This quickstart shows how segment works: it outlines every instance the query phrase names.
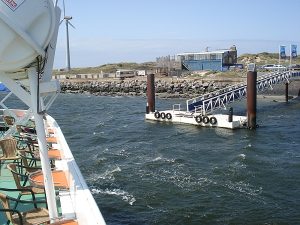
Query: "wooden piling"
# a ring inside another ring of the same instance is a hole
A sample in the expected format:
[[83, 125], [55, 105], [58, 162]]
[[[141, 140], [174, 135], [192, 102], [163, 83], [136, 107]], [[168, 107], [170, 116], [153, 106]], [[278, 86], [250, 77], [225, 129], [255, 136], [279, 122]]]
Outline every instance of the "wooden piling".
[[256, 115], [257, 97], [257, 90], [256, 86], [257, 80], [257, 73], [255, 69], [251, 70], [253, 71], [248, 71], [247, 76], [247, 110], [248, 124], [248, 128], [251, 129], [255, 129], [256, 127]]
[[289, 90], [289, 84], [287, 83], [285, 83], [285, 101], [288, 102], [288, 98], [289, 98], [288, 94]]
[[151, 74], [147, 75], [147, 104], [146, 113], [153, 112], [155, 112], [155, 83], [154, 74]]

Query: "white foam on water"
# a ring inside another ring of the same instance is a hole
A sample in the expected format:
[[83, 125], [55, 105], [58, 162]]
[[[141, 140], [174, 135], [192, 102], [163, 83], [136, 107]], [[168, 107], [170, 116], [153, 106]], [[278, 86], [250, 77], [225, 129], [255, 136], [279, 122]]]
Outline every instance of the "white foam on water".
[[223, 186], [234, 192], [237, 192], [243, 195], [248, 198], [264, 203], [266, 203], [265, 202], [262, 196], [261, 196], [263, 189], [262, 187], [255, 187], [248, 183], [245, 183], [241, 181], [237, 182], [234, 182], [230, 181], [225, 183], [221, 186]]
[[173, 163], [177, 160], [173, 159], [170, 159], [159, 156], [155, 158], [150, 162], [155, 162], [160, 161], [164, 162]]
[[120, 167], [118, 165], [117, 167], [111, 170], [106, 170], [104, 173], [100, 174], [92, 174], [90, 178], [88, 179], [94, 182], [95, 181], [100, 179], [107, 180], [111, 180], [111, 181], [115, 180], [114, 174], [117, 172], [121, 172], [122, 171]]
[[246, 157], [246, 155], [244, 154], [239, 154], [238, 157], [244, 160]]
[[113, 190], [106, 189], [104, 190], [100, 189], [95, 189], [95, 188], [91, 190], [92, 194], [99, 194], [112, 195], [121, 197], [122, 200], [126, 202], [130, 205], [133, 205], [136, 200], [134, 196], [123, 190], [119, 189], [111, 189]]
[[151, 161], [153, 161], [154, 162], [159, 161], [163, 158], [159, 157], [157, 157]]
[[244, 147], [242, 148], [245, 149], [249, 149], [253, 146], [251, 145], [253, 144], [249, 143]]

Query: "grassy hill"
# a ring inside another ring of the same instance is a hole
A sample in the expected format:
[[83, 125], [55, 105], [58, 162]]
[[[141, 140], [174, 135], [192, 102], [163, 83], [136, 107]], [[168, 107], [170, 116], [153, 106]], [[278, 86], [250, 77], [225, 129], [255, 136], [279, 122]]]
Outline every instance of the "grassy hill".
[[[156, 67], [156, 63], [154, 62], [136, 63], [132, 62], [122, 62], [118, 63], [106, 64], [96, 67], [76, 68], [74, 68], [69, 72], [68, 73], [64, 71], [54, 71], [54, 74], [58, 75], [61, 74], [86, 74], [101, 73], [101, 71], [104, 73], [113, 73], [118, 69], [123, 69], [146, 70], [153, 69]], [[278, 64], [278, 53], [274, 53], [262, 52], [263, 53], [251, 54], [244, 54], [238, 57], [238, 63], [242, 63], [242, 64], [246, 65], [250, 63], [256, 63], [257, 65], [274, 64]], [[281, 59], [281, 64], [284, 65], [289, 65], [289, 57], [285, 58], [287, 59]], [[293, 64], [300, 64], [300, 55], [297, 59], [293, 59], [292, 65]]]
[[[259, 65], [272, 64], [278, 64], [279, 59], [278, 53], [274, 53], [262, 52], [263, 53], [253, 54], [244, 54], [238, 57], [238, 62], [243, 64], [245, 65], [249, 63], [255, 63]], [[280, 60], [280, 64], [288, 66], [290, 62], [290, 60], [288, 56], [286, 59], [282, 59]], [[292, 62], [292, 64], [300, 64], [300, 57], [296, 58], [298, 59], [293, 59]]]
[[157, 63], [151, 62], [140, 63], [120, 62], [122, 63], [106, 64], [96, 67], [76, 68], [72, 68], [72, 70], [71, 71], [67, 73], [66, 71], [54, 71], [54, 74], [58, 75], [61, 74], [85, 74], [102, 73], [100, 72], [107, 73], [113, 73], [117, 71], [115, 70], [121, 69], [125, 69], [142, 70], [151, 69], [155, 68], [156, 64]]

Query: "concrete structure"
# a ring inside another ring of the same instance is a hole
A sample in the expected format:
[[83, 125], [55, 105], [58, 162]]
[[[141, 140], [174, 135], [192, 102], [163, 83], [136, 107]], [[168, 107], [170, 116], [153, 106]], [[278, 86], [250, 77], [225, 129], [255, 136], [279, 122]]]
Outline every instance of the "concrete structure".
[[219, 71], [228, 70], [230, 66], [231, 66], [237, 63], [237, 50], [235, 46], [233, 46], [229, 49], [214, 51], [210, 51], [194, 53], [185, 53], [177, 54], [177, 60], [180, 62], [182, 71], [183, 70], [193, 71], [206, 70], [214, 70]]
[[179, 123], [190, 124], [198, 126], [207, 127], [215, 127], [231, 129], [245, 128], [247, 121], [247, 117], [243, 116], [237, 116], [233, 115], [231, 122], [228, 115], [218, 114], [204, 115], [204, 116], [200, 113], [192, 113], [173, 108], [173, 110], [168, 110], [152, 112], [145, 114], [145, 119], [148, 120], [164, 122], [171, 123]]

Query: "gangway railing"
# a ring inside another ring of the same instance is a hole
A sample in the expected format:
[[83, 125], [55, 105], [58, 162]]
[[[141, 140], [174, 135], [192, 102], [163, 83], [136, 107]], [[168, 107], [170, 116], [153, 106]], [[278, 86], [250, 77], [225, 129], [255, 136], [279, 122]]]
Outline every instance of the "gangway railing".
[[[191, 111], [193, 112], [200, 111], [204, 115], [213, 111], [220, 108], [225, 108], [229, 104], [235, 101], [240, 100], [246, 97], [247, 91], [247, 83], [241, 83], [234, 85], [209, 93], [205, 94], [193, 99], [187, 100], [187, 111]], [[300, 76], [300, 72], [290, 71], [281, 71], [279, 72], [275, 72], [258, 77], [257, 84], [257, 91], [259, 92], [263, 91], [267, 89], [272, 89], [272, 86], [280, 83], [289, 82], [289, 78], [290, 79], [294, 77]]]

